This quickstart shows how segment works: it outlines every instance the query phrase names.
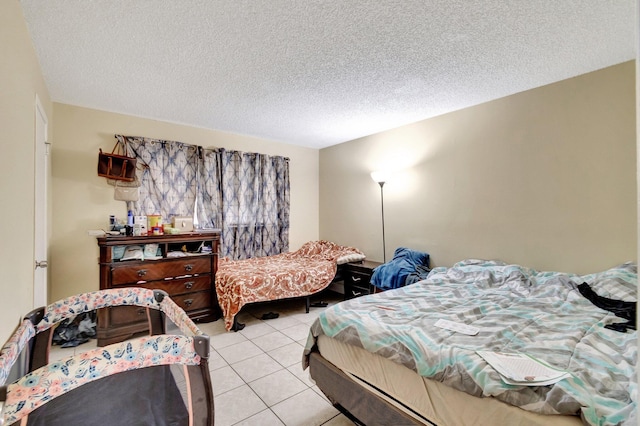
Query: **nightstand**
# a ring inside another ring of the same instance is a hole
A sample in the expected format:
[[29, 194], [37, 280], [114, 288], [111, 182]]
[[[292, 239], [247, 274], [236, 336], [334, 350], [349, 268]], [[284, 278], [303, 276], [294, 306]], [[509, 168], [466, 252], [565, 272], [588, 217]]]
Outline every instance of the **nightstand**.
[[365, 260], [360, 262], [347, 263], [345, 273], [344, 287], [345, 293], [345, 300], [369, 294], [372, 292], [370, 281], [374, 269], [383, 263], [374, 261]]

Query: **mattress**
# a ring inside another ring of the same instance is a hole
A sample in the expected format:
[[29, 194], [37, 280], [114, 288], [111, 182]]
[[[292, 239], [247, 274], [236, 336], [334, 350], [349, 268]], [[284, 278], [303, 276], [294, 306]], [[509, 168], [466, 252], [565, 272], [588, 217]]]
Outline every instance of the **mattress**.
[[454, 389], [443, 384], [423, 377], [404, 366], [355, 346], [338, 341], [325, 335], [320, 335], [317, 342], [319, 353], [326, 359], [363, 386], [383, 398], [420, 422], [429, 421], [438, 425], [494, 424], [556, 426], [570, 426], [583, 425], [578, 416], [544, 415], [523, 410], [492, 398], [479, 398]]

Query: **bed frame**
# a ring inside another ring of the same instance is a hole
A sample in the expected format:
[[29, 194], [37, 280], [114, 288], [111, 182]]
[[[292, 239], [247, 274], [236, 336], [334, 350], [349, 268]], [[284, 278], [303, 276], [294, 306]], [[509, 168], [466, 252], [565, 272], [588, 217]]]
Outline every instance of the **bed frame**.
[[[416, 413], [415, 415], [423, 420], [420, 421], [404, 412], [375, 393], [364, 387], [352, 379], [317, 352], [311, 352], [309, 359], [310, 376], [335, 407], [357, 424], [362, 425], [386, 425], [411, 426], [415, 425], [436, 424]], [[405, 410], [411, 410], [407, 406]]]

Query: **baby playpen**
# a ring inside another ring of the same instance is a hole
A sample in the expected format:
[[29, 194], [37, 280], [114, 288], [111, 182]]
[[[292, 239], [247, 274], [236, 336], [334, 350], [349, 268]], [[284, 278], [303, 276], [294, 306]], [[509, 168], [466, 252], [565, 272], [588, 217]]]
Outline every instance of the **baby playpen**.
[[[209, 339], [165, 292], [140, 288], [124, 288], [81, 294], [33, 311], [26, 316], [0, 352], [0, 425], [139, 425], [214, 425], [213, 395], [208, 365]], [[88, 350], [78, 354], [49, 362], [49, 352], [54, 328], [67, 319], [93, 310], [124, 305], [138, 306], [146, 309], [150, 332], [148, 336], [133, 338], [123, 342]]]

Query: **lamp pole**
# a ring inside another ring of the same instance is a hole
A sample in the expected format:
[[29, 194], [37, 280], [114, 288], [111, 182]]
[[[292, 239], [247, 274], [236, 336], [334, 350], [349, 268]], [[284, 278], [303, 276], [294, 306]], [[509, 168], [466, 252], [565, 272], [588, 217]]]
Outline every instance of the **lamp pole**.
[[381, 171], [375, 171], [371, 173], [371, 177], [374, 181], [380, 185], [381, 201], [381, 207], [382, 229], [383, 255], [383, 263], [386, 263], [386, 252], [385, 231], [384, 208], [384, 193], [383, 189], [385, 182], [389, 179], [389, 174], [385, 172]]
[[380, 181], [382, 182], [378, 182], [380, 186], [381, 198], [381, 211], [382, 227], [382, 231], [383, 253], [383, 263], [386, 263], [386, 253], [385, 234], [385, 230], [384, 209], [384, 204], [383, 187], [385, 183], [384, 181]]

